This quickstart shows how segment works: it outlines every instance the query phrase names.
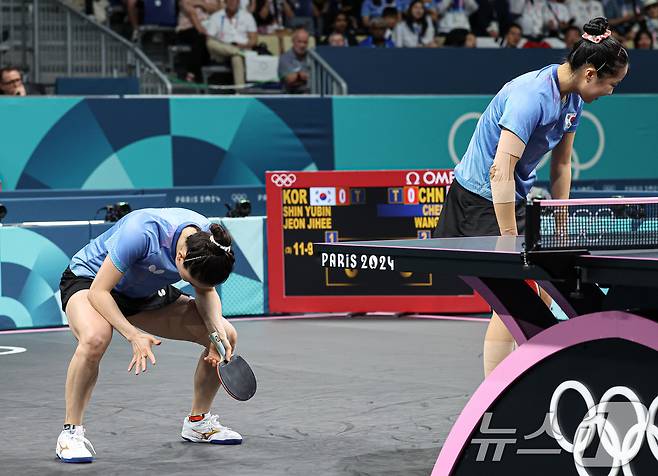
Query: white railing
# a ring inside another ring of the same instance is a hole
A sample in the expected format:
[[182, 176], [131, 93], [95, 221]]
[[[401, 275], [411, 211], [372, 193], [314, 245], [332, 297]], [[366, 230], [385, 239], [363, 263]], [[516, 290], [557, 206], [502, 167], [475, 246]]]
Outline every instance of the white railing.
[[311, 93], [323, 96], [344, 95], [348, 95], [348, 88], [346, 83], [336, 72], [323, 58], [319, 56], [315, 50], [309, 50], [309, 56], [311, 64]]

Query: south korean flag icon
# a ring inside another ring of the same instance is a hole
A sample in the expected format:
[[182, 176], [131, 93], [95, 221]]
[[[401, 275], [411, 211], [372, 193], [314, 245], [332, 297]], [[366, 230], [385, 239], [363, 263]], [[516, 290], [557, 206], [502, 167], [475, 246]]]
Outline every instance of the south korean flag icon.
[[314, 206], [336, 206], [336, 191], [335, 187], [310, 187], [310, 204]]

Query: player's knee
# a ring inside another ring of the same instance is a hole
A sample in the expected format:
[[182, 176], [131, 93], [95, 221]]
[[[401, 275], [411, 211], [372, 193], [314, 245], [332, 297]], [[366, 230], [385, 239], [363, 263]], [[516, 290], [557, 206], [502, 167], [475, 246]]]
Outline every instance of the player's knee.
[[109, 345], [111, 338], [111, 333], [97, 332], [99, 333], [93, 333], [82, 338], [79, 343], [77, 352], [82, 355], [86, 359], [92, 361], [100, 360]]

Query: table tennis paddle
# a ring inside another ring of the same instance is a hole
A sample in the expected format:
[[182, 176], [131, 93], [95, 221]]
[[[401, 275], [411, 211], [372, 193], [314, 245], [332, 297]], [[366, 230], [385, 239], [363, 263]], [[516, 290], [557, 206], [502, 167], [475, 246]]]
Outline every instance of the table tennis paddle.
[[221, 341], [217, 332], [213, 332], [209, 336], [217, 349], [223, 360], [217, 367], [218, 376], [222, 385], [230, 396], [235, 399], [241, 401], [249, 400], [256, 393], [257, 384], [255, 376], [252, 370], [246, 361], [240, 355], [233, 355], [231, 361], [226, 361], [225, 354], [225, 348]]

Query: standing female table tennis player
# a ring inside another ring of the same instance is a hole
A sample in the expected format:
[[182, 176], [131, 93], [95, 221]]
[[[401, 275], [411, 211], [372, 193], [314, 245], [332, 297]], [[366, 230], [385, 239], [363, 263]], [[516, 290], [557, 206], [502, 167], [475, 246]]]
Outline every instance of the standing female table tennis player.
[[[466, 152], [455, 170], [454, 181], [447, 196], [434, 237], [516, 235], [523, 230], [525, 222], [525, 199], [536, 179], [536, 168], [543, 155], [552, 150], [551, 169], [551, 192], [554, 199], [568, 199], [571, 183], [571, 157], [576, 129], [579, 123], [584, 102], [590, 103], [602, 96], [610, 95], [626, 75], [628, 68], [628, 55], [623, 46], [612, 36], [606, 19], [599, 17], [588, 22], [583, 28], [585, 32], [569, 53], [564, 63], [546, 66], [542, 69], [524, 74], [506, 84], [493, 99], [480, 118]], [[486, 377], [513, 349], [515, 341], [498, 316], [494, 312], [486, 334], [484, 348], [484, 369]]]
[[[196, 367], [191, 412], [183, 421], [182, 437], [189, 441], [222, 444], [239, 444], [243, 439], [238, 433], [220, 424], [218, 417], [208, 412], [220, 385], [215, 369], [221, 358], [207, 336], [216, 330], [226, 349], [226, 356], [229, 361], [236, 344], [237, 331], [222, 315], [221, 301], [214, 287], [226, 280], [233, 268], [235, 259], [231, 247], [231, 237], [224, 228], [195, 212], [180, 208], [144, 209], [131, 212], [77, 253], [63, 274], [60, 284], [62, 307], [67, 316], [70, 329], [79, 343], [68, 368], [65, 391], [66, 409], [64, 428], [57, 439], [56, 454], [64, 462], [77, 463], [92, 462], [95, 452], [82, 427], [84, 412], [97, 379], [100, 361], [109, 344], [114, 328], [132, 344], [133, 355], [127, 370], [135, 369], [135, 375], [146, 372], [148, 359], [154, 366], [156, 361], [151, 346], [161, 344], [152, 334], [166, 338], [194, 342], [205, 347]], [[182, 293], [171, 285], [182, 279], [195, 287], [195, 299]]]

